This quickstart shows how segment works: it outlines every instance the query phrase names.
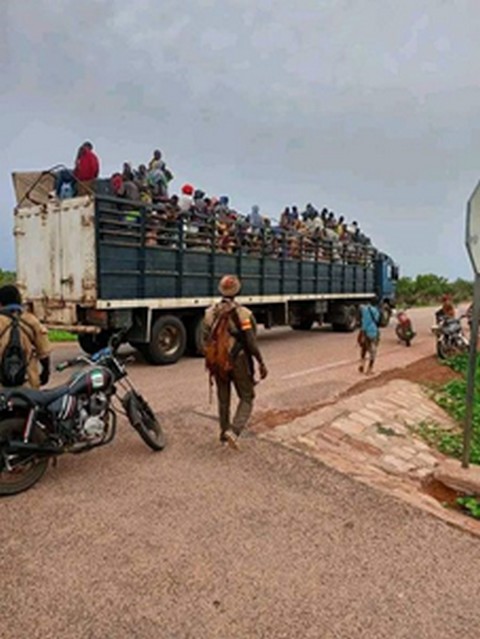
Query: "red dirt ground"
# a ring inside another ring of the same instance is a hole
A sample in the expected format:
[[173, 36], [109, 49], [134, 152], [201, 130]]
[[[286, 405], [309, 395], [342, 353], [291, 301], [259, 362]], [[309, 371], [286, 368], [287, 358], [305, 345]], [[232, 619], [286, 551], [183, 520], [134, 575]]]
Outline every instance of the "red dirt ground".
[[454, 379], [459, 379], [460, 375], [445, 365], [440, 363], [434, 355], [419, 360], [405, 367], [393, 369], [370, 379], [363, 380], [353, 386], [335, 400], [305, 407], [295, 410], [270, 411], [256, 414], [251, 429], [257, 433], [265, 431], [308, 414], [325, 406], [330, 405], [343, 398], [358, 394], [366, 390], [383, 385], [395, 379], [404, 379], [434, 388], [441, 386]]

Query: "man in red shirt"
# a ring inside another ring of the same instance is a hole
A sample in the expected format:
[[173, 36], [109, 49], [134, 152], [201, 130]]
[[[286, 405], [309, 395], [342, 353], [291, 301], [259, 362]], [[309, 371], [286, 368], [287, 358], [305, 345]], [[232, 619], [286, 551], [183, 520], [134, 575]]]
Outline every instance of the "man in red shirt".
[[75, 164], [74, 175], [79, 182], [89, 182], [98, 177], [100, 167], [98, 157], [93, 151], [93, 145], [89, 142], [85, 142], [80, 148], [78, 152]]

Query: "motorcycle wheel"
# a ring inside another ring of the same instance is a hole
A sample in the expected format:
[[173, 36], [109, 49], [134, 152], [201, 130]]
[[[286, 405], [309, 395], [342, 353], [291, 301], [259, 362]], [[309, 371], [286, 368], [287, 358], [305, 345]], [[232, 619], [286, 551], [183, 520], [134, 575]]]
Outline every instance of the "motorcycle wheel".
[[[30, 454], [25, 454], [26, 459], [31, 459], [23, 464], [19, 465], [11, 471], [7, 470], [4, 465], [3, 454], [0, 458], [0, 496], [11, 496], [22, 492], [30, 488], [42, 478], [48, 466], [48, 458], [36, 458]], [[0, 421], [0, 455], [6, 449], [8, 440], [17, 439], [22, 439], [25, 420], [19, 417], [14, 417]], [[40, 439], [36, 435], [34, 441]], [[21, 454], [17, 457], [21, 458]]]
[[462, 339], [462, 340], [459, 341], [457, 345], [458, 351], [460, 353], [465, 353], [469, 351], [469, 342]]
[[469, 347], [464, 344], [456, 343], [447, 343], [443, 340], [439, 340], [437, 343], [437, 354], [440, 359], [444, 360], [450, 358], [467, 351]]
[[124, 407], [131, 424], [139, 434], [142, 439], [152, 450], [157, 451], [163, 450], [166, 444], [166, 439], [160, 424], [147, 402], [138, 392], [131, 390], [125, 396], [122, 401]]

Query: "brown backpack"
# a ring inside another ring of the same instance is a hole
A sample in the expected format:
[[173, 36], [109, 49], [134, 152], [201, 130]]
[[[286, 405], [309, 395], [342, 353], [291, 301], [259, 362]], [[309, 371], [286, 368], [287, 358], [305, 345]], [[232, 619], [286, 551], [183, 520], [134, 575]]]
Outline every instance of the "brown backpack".
[[238, 317], [236, 314], [236, 306], [231, 304], [224, 304], [218, 308], [209, 334], [204, 343], [205, 365], [211, 376], [226, 379], [233, 368], [233, 363], [231, 355], [231, 344], [230, 319], [234, 320]]

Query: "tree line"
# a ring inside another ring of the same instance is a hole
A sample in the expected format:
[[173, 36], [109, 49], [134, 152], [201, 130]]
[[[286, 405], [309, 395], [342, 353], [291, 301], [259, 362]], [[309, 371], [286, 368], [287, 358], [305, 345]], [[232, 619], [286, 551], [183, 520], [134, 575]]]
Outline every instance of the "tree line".
[[473, 297], [473, 282], [459, 278], [451, 282], [443, 277], [432, 274], [422, 274], [415, 277], [416, 278], [404, 277], [400, 278], [397, 283], [397, 306], [429, 306], [439, 304], [443, 294], [450, 294], [455, 304], [472, 301]]
[[0, 286], [2, 286], [6, 284], [13, 283], [15, 282], [16, 276], [14, 272], [6, 271], [0, 269]]

